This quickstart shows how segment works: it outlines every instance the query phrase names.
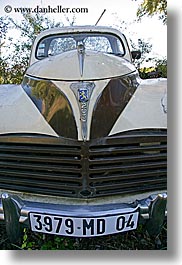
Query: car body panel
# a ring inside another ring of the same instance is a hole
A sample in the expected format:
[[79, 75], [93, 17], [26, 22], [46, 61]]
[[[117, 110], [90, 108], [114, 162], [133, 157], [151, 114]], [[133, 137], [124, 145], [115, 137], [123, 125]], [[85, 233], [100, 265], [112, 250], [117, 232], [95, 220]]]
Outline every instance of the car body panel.
[[[166, 214], [167, 184], [167, 79], [162, 78], [147, 80], [142, 80], [133, 64], [128, 43], [124, 35], [111, 27], [78, 26], [53, 29], [44, 31], [35, 39], [30, 60], [30, 66], [27, 70], [21, 85], [0, 85], [0, 219], [5, 222], [8, 236], [12, 242], [16, 242], [19, 238], [23, 227], [30, 227], [35, 231], [35, 227], [43, 227], [47, 223], [39, 223], [46, 218], [51, 222], [64, 217], [67, 225], [73, 217], [75, 224], [83, 221], [89, 233], [85, 236], [89, 236], [93, 228], [90, 224], [103, 223], [110, 219], [109, 215], [117, 214], [117, 232], [127, 231], [122, 229], [127, 224], [127, 230], [132, 230], [132, 217], [136, 217], [134, 229], [140, 221], [148, 220], [148, 230], [153, 235], [158, 235]], [[47, 47], [47, 57], [41, 59], [36, 55], [39, 45], [43, 39], [56, 36], [79, 36], [79, 32], [82, 37], [92, 33], [97, 35], [109, 34], [118, 38], [124, 44], [124, 54], [113, 54], [85, 49], [83, 41], [77, 43], [76, 49], [68, 51], [55, 55], [50, 55]], [[40, 226], [33, 227], [37, 219]], [[103, 235], [94, 232], [92, 236]], [[64, 235], [69, 229], [59, 235]], [[46, 232], [44, 228], [39, 232]], [[75, 236], [80, 235], [78, 230]], [[53, 230], [49, 232], [54, 234]]]

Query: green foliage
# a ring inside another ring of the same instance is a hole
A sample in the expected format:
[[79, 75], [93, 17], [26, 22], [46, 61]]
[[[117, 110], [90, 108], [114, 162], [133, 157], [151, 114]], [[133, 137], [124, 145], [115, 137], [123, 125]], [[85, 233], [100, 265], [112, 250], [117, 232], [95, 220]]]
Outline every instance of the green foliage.
[[25, 13], [23, 14], [22, 14], [24, 19], [19, 23], [15, 22], [12, 18], [9, 18], [9, 20], [15, 28], [20, 30], [21, 34], [21, 37], [26, 37], [28, 44], [32, 45], [33, 42], [36, 36], [42, 31], [50, 28], [59, 27], [63, 26], [63, 23], [61, 22], [56, 23], [54, 20], [51, 20], [47, 17], [38, 13], [33, 16], [33, 15], [29, 13]]
[[148, 67], [150, 68], [143, 67], [145, 68], [140, 68], [139, 71], [140, 76], [142, 79], [155, 78], [161, 77], [163, 78], [167, 78], [167, 59], [165, 58], [161, 59], [156, 59], [152, 60], [154, 61], [154, 67]]
[[9, 22], [7, 18], [5, 17], [0, 17], [0, 39], [1, 39], [5, 38], [8, 28]]
[[138, 43], [137, 46], [130, 38], [130, 42], [131, 44], [132, 50], [140, 50], [141, 54], [141, 58], [137, 60], [134, 61], [134, 63], [137, 69], [140, 69], [141, 65], [146, 61], [147, 56], [152, 50], [152, 43], [151, 45], [148, 41], [147, 43], [144, 39], [138, 39]]
[[[30, 14], [23, 14], [23, 19], [20, 23], [15, 21], [11, 18], [7, 19], [3, 17], [0, 17], [0, 29], [2, 29], [2, 36], [5, 40], [7, 34], [8, 26], [17, 30], [20, 32], [21, 42], [17, 41], [14, 42], [13, 38], [9, 38], [9, 45], [11, 48], [12, 52], [8, 53], [2, 56], [0, 52], [0, 84], [7, 83], [19, 84], [22, 80], [24, 72], [28, 66], [31, 50], [32, 45], [35, 38], [41, 31], [50, 28], [63, 26], [63, 22], [56, 23], [43, 15], [37, 14], [34, 15]], [[5, 43], [0, 43], [0, 50], [4, 44]]]
[[159, 14], [159, 19], [161, 19], [163, 23], [163, 24], [167, 24], [167, 0], [143, 0], [143, 1], [139, 8], [138, 7], [137, 15], [140, 20], [144, 15], [152, 16], [156, 14]]
[[145, 224], [140, 224], [137, 229], [138, 230], [123, 233], [114, 235], [103, 236], [91, 238], [77, 238], [61, 236], [52, 235], [36, 233], [31, 233], [31, 231], [26, 229], [24, 231], [23, 242], [21, 246], [16, 246], [20, 249], [25, 250], [157, 250], [155, 249], [166, 250], [167, 248], [167, 222], [164, 222], [159, 238], [155, 238], [150, 236], [145, 230]]
[[[118, 28], [121, 32], [127, 32], [127, 36], [129, 36], [130, 46], [131, 46], [131, 50], [135, 51], [136, 50], [140, 50], [141, 54], [141, 58], [133, 62], [137, 69], [140, 69], [141, 65], [145, 62], [146, 62], [148, 56], [152, 51], [152, 44], [149, 43], [149, 42], [142, 38], [138, 39], [138, 41], [139, 42], [135, 43], [132, 38], [135, 33], [136, 32], [130, 32], [128, 29], [127, 23], [123, 21], [119, 18], [116, 15], [116, 20], [118, 21], [114, 28]], [[135, 20], [134, 23], [136, 22]]]
[[25, 69], [26, 69], [27, 65], [26, 61], [23, 61], [23, 59], [20, 65], [20, 63], [17, 56], [17, 59], [15, 55], [12, 57], [15, 59], [12, 65], [9, 65], [8, 60], [4, 59], [0, 58], [0, 84], [17, 84], [21, 83]]
[[165, 58], [163, 59], [157, 59], [155, 60], [156, 64], [156, 69], [161, 72], [162, 77], [168, 78], [167, 77], [167, 59]]
[[74, 241], [73, 239], [59, 236], [55, 236], [43, 234], [35, 233], [31, 234], [27, 229], [24, 229], [23, 241], [22, 242], [21, 249], [26, 250], [73, 250], [74, 248]]

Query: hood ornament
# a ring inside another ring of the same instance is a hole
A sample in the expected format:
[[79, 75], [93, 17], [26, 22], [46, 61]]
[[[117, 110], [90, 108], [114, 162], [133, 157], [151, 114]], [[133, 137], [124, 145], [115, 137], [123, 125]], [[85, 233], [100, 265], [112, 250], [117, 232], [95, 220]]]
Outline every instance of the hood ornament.
[[81, 78], [83, 75], [84, 62], [85, 52], [85, 47], [83, 43], [81, 43], [77, 45], [77, 50], [78, 54], [79, 66]]

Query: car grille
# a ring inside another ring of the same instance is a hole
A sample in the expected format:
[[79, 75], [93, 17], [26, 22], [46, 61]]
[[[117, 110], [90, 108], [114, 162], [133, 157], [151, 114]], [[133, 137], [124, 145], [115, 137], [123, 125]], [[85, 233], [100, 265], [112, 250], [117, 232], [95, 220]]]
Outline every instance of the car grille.
[[145, 130], [141, 131], [139, 130], [114, 136], [87, 142], [80, 142], [72, 140], [59, 138], [36, 136], [13, 136], [0, 138], [0, 188], [4, 189], [43, 194], [73, 197], [82, 197], [86, 198], [119, 194], [129, 194], [162, 189], [167, 188], [167, 136], [165, 130]]

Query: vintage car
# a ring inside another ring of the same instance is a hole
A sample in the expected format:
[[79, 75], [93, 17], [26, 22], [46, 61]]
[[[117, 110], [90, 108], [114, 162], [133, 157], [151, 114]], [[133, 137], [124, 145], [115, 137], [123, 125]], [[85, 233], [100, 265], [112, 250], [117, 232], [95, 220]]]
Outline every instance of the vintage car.
[[162, 78], [146, 80], [141, 80], [132, 60], [140, 58], [140, 53], [136, 51], [131, 51], [125, 36], [119, 31], [110, 27], [90, 26], [77, 26], [51, 29], [41, 32], [35, 40], [32, 50], [29, 67], [26, 72], [21, 85], [0, 85], [0, 220], [5, 223], [8, 236], [13, 243], [20, 238], [23, 227], [27, 227], [36, 232], [75, 237], [93, 237], [119, 233], [136, 229], [139, 223], [143, 223], [150, 234], [157, 236], [166, 216], [167, 184], [167, 110], [166, 92], [167, 80]]

